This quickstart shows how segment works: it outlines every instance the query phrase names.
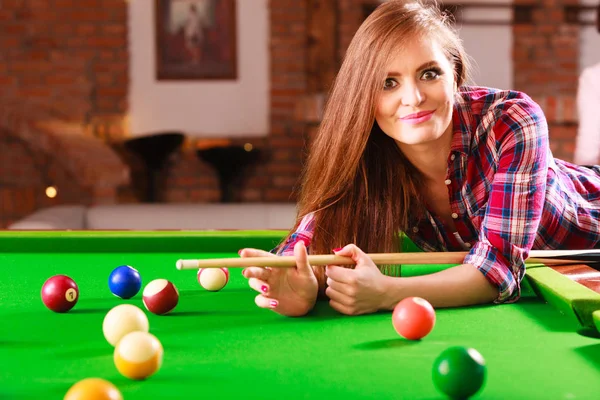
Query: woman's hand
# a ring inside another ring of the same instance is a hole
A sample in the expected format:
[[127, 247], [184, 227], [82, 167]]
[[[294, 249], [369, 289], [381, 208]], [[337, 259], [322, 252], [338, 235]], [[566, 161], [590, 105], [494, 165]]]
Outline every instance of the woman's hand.
[[372, 313], [384, 308], [390, 278], [382, 274], [378, 268], [366, 254], [355, 245], [351, 244], [334, 253], [337, 255], [351, 257], [357, 266], [353, 269], [338, 266], [326, 266], [327, 286], [325, 293], [330, 299], [330, 306], [343, 314], [354, 315]]
[[[318, 282], [313, 270], [308, 261], [308, 256], [304, 242], [300, 241], [294, 246], [294, 255], [296, 259], [296, 268], [272, 268], [255, 266], [246, 268], [241, 272], [249, 281], [249, 286], [260, 293], [255, 299], [256, 304], [262, 308], [268, 308], [280, 314], [288, 316], [301, 316], [306, 314], [313, 308], [317, 298], [318, 290]], [[262, 250], [252, 249], [243, 249], [239, 252], [241, 257], [246, 258], [266, 256], [277, 256]]]

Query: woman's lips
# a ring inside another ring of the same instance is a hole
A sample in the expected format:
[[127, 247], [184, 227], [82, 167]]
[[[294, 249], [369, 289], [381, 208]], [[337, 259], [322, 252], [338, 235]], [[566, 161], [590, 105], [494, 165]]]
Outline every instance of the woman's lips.
[[406, 116], [400, 118], [401, 121], [408, 124], [416, 124], [428, 121], [433, 115], [435, 111], [436, 110], [432, 110], [430, 111], [424, 111], [416, 113], [410, 114]]

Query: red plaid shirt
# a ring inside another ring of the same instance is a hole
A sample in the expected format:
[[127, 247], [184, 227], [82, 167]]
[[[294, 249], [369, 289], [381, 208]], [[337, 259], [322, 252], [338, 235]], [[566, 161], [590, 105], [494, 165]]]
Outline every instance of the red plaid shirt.
[[[449, 232], [435, 216], [428, 212], [424, 220], [413, 222], [406, 234], [423, 251], [449, 251], [470, 250], [463, 262], [476, 266], [499, 290], [498, 303], [516, 301], [520, 295], [520, 283], [525, 273], [524, 261], [528, 256], [530, 249], [586, 249], [600, 247], [600, 166], [579, 166], [554, 158], [549, 148], [547, 124], [541, 108], [523, 93], [479, 87], [463, 87], [456, 97], [453, 116], [454, 133], [449, 156], [446, 180], [454, 220], [457, 232]], [[291, 254], [295, 243], [302, 239], [309, 246], [312, 238], [314, 215], [308, 214], [291, 237], [277, 249], [278, 254]]]

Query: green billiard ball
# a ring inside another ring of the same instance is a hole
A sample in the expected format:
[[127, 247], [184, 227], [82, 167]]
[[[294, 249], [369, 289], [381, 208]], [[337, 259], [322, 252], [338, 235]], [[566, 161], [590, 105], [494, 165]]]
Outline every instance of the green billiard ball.
[[466, 399], [476, 393], [482, 386], [485, 379], [486, 371], [485, 360], [476, 349], [458, 346], [447, 348], [436, 359], [433, 366], [433, 381], [437, 389], [453, 399]]

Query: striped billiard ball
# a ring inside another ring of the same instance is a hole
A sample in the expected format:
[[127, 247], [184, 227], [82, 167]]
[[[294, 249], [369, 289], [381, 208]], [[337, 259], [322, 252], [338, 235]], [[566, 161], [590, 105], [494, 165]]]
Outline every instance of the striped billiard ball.
[[143, 293], [143, 303], [147, 310], [155, 314], [161, 315], [169, 312], [174, 309], [178, 303], [179, 295], [177, 288], [169, 281], [165, 279], [157, 279], [148, 283], [145, 287]]

